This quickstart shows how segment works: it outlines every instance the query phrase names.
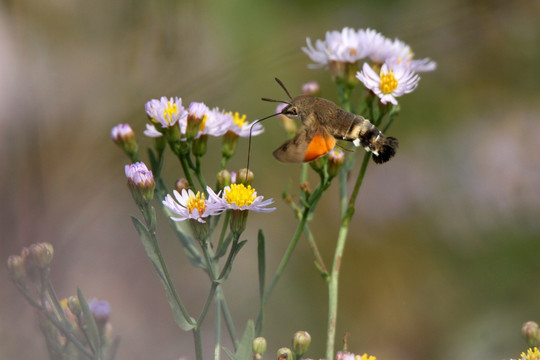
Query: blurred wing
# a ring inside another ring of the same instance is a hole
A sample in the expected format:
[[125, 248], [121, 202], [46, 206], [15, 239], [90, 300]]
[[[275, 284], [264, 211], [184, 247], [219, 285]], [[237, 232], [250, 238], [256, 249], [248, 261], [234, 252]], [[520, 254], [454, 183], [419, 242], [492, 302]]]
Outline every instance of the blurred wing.
[[334, 148], [336, 141], [334, 137], [322, 126], [302, 126], [293, 138], [287, 141], [272, 153], [278, 161], [285, 162], [293, 162], [291, 163], [307, 162], [315, 159], [327, 153]]

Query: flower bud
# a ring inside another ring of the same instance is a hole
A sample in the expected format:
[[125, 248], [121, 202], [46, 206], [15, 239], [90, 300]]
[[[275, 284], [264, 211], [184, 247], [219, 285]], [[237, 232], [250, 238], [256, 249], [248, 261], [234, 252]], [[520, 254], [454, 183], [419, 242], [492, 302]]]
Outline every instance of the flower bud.
[[300, 187], [301, 191], [307, 193], [309, 196], [312, 192], [312, 190], [309, 183], [307, 182], [302, 182], [300, 185]]
[[263, 337], [258, 337], [253, 340], [253, 352], [254, 354], [262, 356], [265, 352], [267, 347], [267, 343], [265, 338]]
[[320, 89], [319, 85], [316, 81], [312, 81], [302, 85], [302, 93], [306, 95], [316, 96], [320, 93]]
[[528, 321], [522, 325], [522, 334], [530, 347], [537, 346], [540, 344], [540, 336], [539, 327], [537, 323], [533, 321]]
[[253, 182], [254, 176], [253, 172], [245, 168], [239, 170], [236, 176], [236, 183], [239, 184], [249, 185]]
[[135, 139], [135, 134], [129, 124], [120, 124], [111, 129], [111, 138], [118, 146], [122, 148], [127, 155], [131, 158], [137, 155], [138, 150], [138, 146]]
[[175, 189], [180, 193], [182, 193], [182, 190], [186, 190], [190, 189], [189, 181], [185, 178], [180, 178], [176, 180], [175, 185]]
[[136, 203], [140, 206], [145, 205], [153, 199], [155, 184], [152, 172], [147, 168], [145, 164], [141, 162], [139, 162], [125, 166], [125, 172], [128, 179], [128, 186]]
[[32, 244], [29, 248], [29, 258], [37, 268], [43, 270], [48, 269], [52, 260], [54, 252], [53, 246], [48, 243], [38, 243], [36, 244]]
[[201, 134], [198, 138], [194, 139], [192, 143], [192, 151], [195, 156], [200, 157], [204, 156], [206, 154], [207, 148], [207, 143], [208, 135], [204, 134]]
[[80, 303], [78, 297], [74, 296], [70, 296], [67, 300], [67, 306], [73, 315], [78, 316], [81, 312], [82, 311]]
[[284, 348], [280, 348], [277, 352], [277, 356], [278, 360], [293, 360], [293, 354], [291, 350], [289, 348], [283, 347]]
[[324, 167], [326, 163], [327, 159], [327, 156], [321, 156], [309, 162], [309, 164], [313, 170], [314, 170], [319, 174], [320, 174], [324, 171]]
[[228, 131], [224, 134], [223, 138], [222, 147], [222, 154], [223, 158], [228, 159], [232, 157], [234, 155], [236, 148], [238, 138], [238, 134], [237, 134], [232, 131]]
[[309, 333], [305, 331], [299, 331], [294, 334], [292, 342], [292, 350], [295, 354], [297, 358], [301, 357], [302, 356], [306, 353], [311, 342], [311, 337]]
[[107, 322], [109, 318], [111, 313], [111, 309], [110, 304], [106, 301], [102, 301], [95, 299], [91, 299], [88, 301], [88, 305], [91, 312], [98, 327], [103, 328]]
[[344, 162], [345, 158], [345, 156], [342, 150], [338, 149], [332, 149], [328, 154], [328, 175], [332, 178], [339, 174], [339, 172]]
[[23, 257], [19, 255], [10, 255], [7, 261], [7, 264], [10, 275], [13, 281], [18, 282], [23, 282], [26, 278], [26, 271]]
[[216, 186], [218, 191], [223, 190], [226, 186], [230, 186], [232, 182], [231, 181], [231, 174], [230, 172], [226, 170], [221, 170], [217, 175], [217, 186]]

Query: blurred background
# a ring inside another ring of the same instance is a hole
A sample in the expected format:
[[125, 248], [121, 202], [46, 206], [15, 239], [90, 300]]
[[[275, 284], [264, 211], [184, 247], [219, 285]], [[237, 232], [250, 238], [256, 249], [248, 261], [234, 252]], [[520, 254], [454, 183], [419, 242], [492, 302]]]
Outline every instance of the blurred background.
[[[33, 242], [48, 241], [56, 247], [51, 276], [61, 298], [74, 294], [79, 285], [87, 296], [110, 301], [114, 331], [121, 338], [118, 359], [194, 359], [192, 336], [176, 327], [162, 289], [128, 216], [139, 214], [127, 189], [123, 166], [129, 161], [109, 138], [110, 129], [118, 123], [131, 123], [143, 148], [152, 143], [141, 134], [146, 120], [144, 102], [162, 96], [173, 96], [247, 114], [250, 121], [273, 113], [276, 106], [260, 101], [261, 97], [285, 98], [273, 79], [277, 76], [297, 95], [302, 84], [315, 79], [321, 85], [323, 97], [338, 100], [328, 71], [307, 69], [310, 60], [301, 50], [306, 38], [321, 39], [328, 30], [372, 27], [388, 37], [397, 37], [409, 44], [418, 58], [430, 57], [438, 63], [437, 71], [423, 74], [418, 89], [400, 99], [401, 114], [388, 133], [401, 139], [398, 155], [385, 166], [370, 166], [350, 229], [341, 278], [337, 345], [347, 332], [350, 352], [375, 354], [378, 359], [499, 359], [516, 357], [527, 347], [519, 332], [523, 321], [540, 319], [540, 159], [539, 153], [540, 5], [539, 1], [464, 0], [354, 1], [162, 1], [3, 0], [0, 4], [0, 251], [2, 260]], [[256, 313], [258, 302], [256, 231], [263, 227], [267, 238], [267, 274], [271, 277], [297, 225], [280, 194], [290, 182], [295, 193], [300, 166], [278, 163], [270, 154], [286, 137], [277, 120], [267, 120], [265, 133], [253, 139], [251, 165], [259, 194], [276, 199], [277, 212], [251, 215], [245, 237], [250, 240], [239, 256], [225, 290], [239, 332]], [[315, 269], [307, 242], [302, 238], [267, 308], [265, 333], [270, 346], [266, 358], [272, 359], [278, 347], [288, 346], [295, 330], [308, 330], [314, 341], [307, 355], [316, 359], [324, 356], [328, 290]], [[22, 299], [2, 265], [0, 271], [0, 359], [44, 359], [46, 354], [33, 309]], [[208, 279], [201, 271], [193, 270], [161, 217], [160, 237], [181, 295], [192, 313], [198, 315], [208, 290]], [[327, 265], [331, 261], [340, 219], [335, 185], [324, 196], [311, 227]], [[220, 141], [211, 142], [204, 168], [207, 180], [213, 178], [219, 162]], [[248, 141], [240, 141], [237, 154], [230, 163], [231, 171], [245, 166]], [[205, 354], [210, 358], [213, 340], [211, 315], [205, 328]], [[166, 170], [172, 184], [181, 171], [171, 154]]]

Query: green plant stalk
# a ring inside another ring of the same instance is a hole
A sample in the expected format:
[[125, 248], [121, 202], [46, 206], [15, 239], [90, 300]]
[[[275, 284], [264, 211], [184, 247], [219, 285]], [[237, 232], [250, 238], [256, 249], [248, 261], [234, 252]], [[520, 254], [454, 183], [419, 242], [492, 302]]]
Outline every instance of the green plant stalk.
[[[179, 307], [183, 315], [187, 322], [191, 324], [196, 326], [196, 323], [193, 323], [191, 317], [181, 301], [171, 278], [166, 264], [161, 251], [156, 235], [155, 231], [155, 227], [150, 224], [152, 223], [147, 223], [152, 242], [154, 245], [158, 259], [163, 270], [163, 274], [165, 275], [165, 279], [167, 284], [171, 290], [175, 300]], [[149, 204], [142, 210], [145, 220], [149, 218], [148, 213], [152, 212], [153, 209]]]
[[215, 308], [216, 315], [215, 324], [215, 337], [214, 356], [214, 360], [218, 360], [220, 359], [221, 349], [221, 315], [222, 317], [221, 310], [221, 305], [222, 307], [221, 301], [217, 298], [216, 297]]
[[342, 214], [342, 218], [331, 271], [328, 286], [329, 305], [328, 314], [326, 359], [334, 359], [334, 354], [337, 320], [338, 304], [339, 274], [350, 222], [355, 210], [354, 205], [365, 175], [371, 154], [366, 152], [363, 159], [362, 165], [360, 169], [356, 183], [350, 198], [348, 204], [345, 214]]
[[179, 153], [178, 158], [180, 162], [185, 176], [188, 181], [189, 184], [192, 189], [196, 189], [194, 185], [193, 179], [192, 179], [189, 166], [185, 155], [180, 154]]
[[229, 333], [229, 335], [233, 344], [234, 350], [236, 351], [239, 343], [238, 338], [232, 317], [231, 315], [221, 287], [217, 287], [217, 298], [221, 305], [224, 320]]

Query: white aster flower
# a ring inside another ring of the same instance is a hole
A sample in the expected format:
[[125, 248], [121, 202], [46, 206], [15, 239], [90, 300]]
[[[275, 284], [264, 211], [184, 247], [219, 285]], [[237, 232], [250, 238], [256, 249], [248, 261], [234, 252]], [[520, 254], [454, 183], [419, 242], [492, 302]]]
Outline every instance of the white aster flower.
[[127, 139], [134, 138], [135, 134], [129, 124], [119, 124], [112, 128], [111, 133], [111, 137], [114, 142], [122, 142], [126, 140]]
[[204, 195], [199, 192], [196, 195], [190, 188], [189, 190], [183, 189], [181, 193], [176, 190], [172, 191], [176, 200], [168, 193], [163, 203], [171, 212], [180, 216], [171, 216], [170, 218], [175, 221], [183, 221], [187, 219], [194, 219], [201, 223], [206, 223], [205, 217], [217, 215], [224, 211], [222, 207], [214, 201], [210, 199], [206, 200]]
[[402, 63], [397, 64], [394, 66], [390, 66], [386, 63], [384, 63], [378, 75], [369, 65], [370, 64], [364, 63], [362, 71], [357, 73], [357, 77], [363, 84], [380, 98], [381, 103], [385, 104], [389, 102], [395, 105], [399, 104], [395, 98], [404, 94], [412, 92], [416, 87], [420, 78], [417, 74], [410, 70]]
[[243, 184], [231, 184], [230, 186], [226, 186], [223, 191], [223, 195], [221, 197], [213, 192], [210, 188], [208, 188], [209, 198], [216, 203], [220, 207], [225, 210], [236, 210], [245, 211], [247, 210], [257, 212], [270, 212], [276, 209], [266, 207], [273, 203], [273, 199], [264, 200], [263, 196], [257, 196], [256, 190], [249, 185], [247, 187]]
[[332, 61], [346, 63], [355, 63], [366, 56], [366, 50], [362, 41], [361, 33], [351, 28], [346, 27], [339, 31], [327, 31], [325, 35], [325, 40], [316, 40], [315, 46], [312, 45], [310, 37], [306, 39], [307, 47], [301, 48], [315, 63], [308, 66], [311, 68], [317, 68], [325, 66]]
[[216, 107], [208, 111], [206, 121], [201, 133], [205, 135], [209, 135], [218, 137], [224, 135], [229, 129], [232, 125], [234, 119], [229, 115], [224, 111]]
[[252, 136], [261, 134], [264, 130], [263, 126], [259, 123], [254, 124], [246, 122], [246, 115], [241, 115], [237, 112], [233, 113], [229, 112], [225, 114], [230, 117], [232, 120], [228, 129], [228, 131], [232, 132], [237, 135], [241, 137], [250, 137], [250, 131]]
[[145, 104], [145, 109], [147, 114], [153, 122], [160, 124], [164, 128], [168, 128], [172, 127], [179, 122], [181, 133], [185, 134], [187, 123], [187, 117], [188, 113], [182, 105], [182, 99], [177, 97], [168, 99], [162, 96], [160, 100], [152, 99]]
[[153, 183], [154, 181], [153, 175], [152, 173], [143, 162], [136, 162], [136, 163], [125, 165], [125, 174], [129, 181], [136, 185], [144, 185], [148, 183]]
[[163, 136], [163, 134], [157, 130], [155, 126], [152, 124], [146, 124], [146, 129], [143, 131], [144, 135], [149, 136], [147, 137], [155, 138]]

